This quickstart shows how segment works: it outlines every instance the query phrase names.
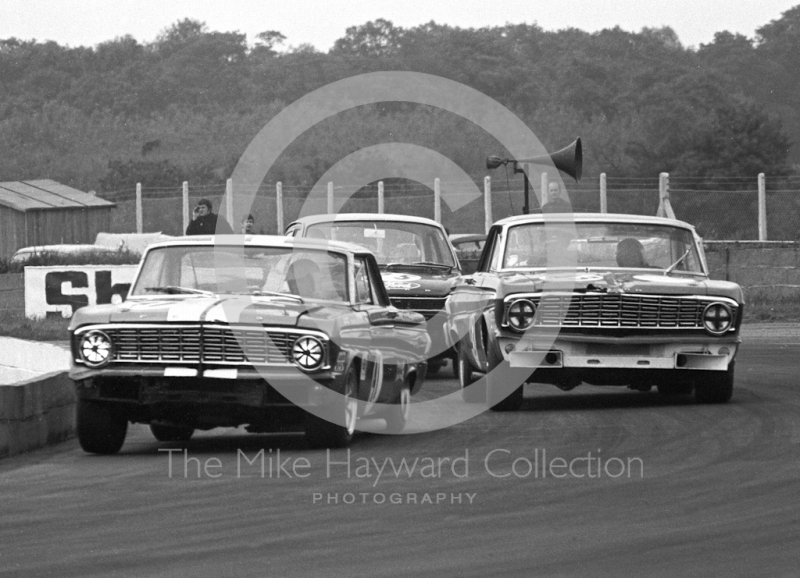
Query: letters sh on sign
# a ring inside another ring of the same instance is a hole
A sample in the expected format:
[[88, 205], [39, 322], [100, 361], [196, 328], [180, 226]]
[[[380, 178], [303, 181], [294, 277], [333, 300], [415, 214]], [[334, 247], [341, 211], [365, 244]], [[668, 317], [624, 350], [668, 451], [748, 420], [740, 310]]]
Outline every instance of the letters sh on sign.
[[30, 318], [41, 318], [50, 315], [59, 314], [65, 317], [71, 317], [75, 310], [84, 306], [111, 303], [114, 293], [125, 299], [139, 265], [116, 265], [112, 266], [92, 265], [84, 266], [25, 267], [24, 275], [25, 293], [25, 315]]

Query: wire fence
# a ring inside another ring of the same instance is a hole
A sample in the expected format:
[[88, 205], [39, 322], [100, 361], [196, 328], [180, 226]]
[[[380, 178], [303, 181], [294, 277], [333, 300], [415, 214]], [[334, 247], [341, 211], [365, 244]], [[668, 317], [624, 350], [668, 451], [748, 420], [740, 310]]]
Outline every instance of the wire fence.
[[[758, 178], [754, 177], [687, 178], [669, 177], [669, 198], [677, 218], [692, 223], [706, 240], [759, 240], [759, 197]], [[262, 183], [256, 191], [234, 190], [233, 215], [229, 217], [225, 200], [226, 184], [195, 185], [190, 182], [188, 186], [188, 208], [194, 207], [201, 198], [211, 200], [215, 211], [228, 219], [237, 231], [242, 218], [248, 214], [254, 215], [257, 233], [279, 234], [277, 183]], [[441, 182], [441, 222], [453, 233], [483, 232], [485, 224], [484, 175], [474, 175], [470, 180]], [[800, 236], [800, 176], [780, 177], [765, 178], [765, 225], [766, 239], [778, 241], [797, 241]], [[659, 178], [628, 178], [607, 176], [605, 187], [608, 213], [655, 215], [659, 206]], [[142, 231], [179, 235], [183, 233], [183, 188], [180, 184], [173, 187], [142, 188]], [[435, 218], [434, 187], [405, 179], [388, 179], [383, 182], [384, 212]], [[282, 223], [286, 226], [299, 216], [328, 212], [327, 186], [321, 191], [309, 185], [282, 183]], [[491, 181], [491, 219], [495, 221], [509, 216], [521, 214], [524, 202], [524, 185], [520, 176], [508, 179], [495, 177]], [[378, 182], [359, 188], [343, 183], [333, 183], [334, 212], [378, 212]], [[112, 232], [124, 233], [135, 232], [137, 227], [136, 190], [132, 188], [99, 195], [117, 204], [112, 219]], [[585, 178], [581, 183], [564, 182], [575, 212], [601, 212], [601, 189], [600, 178]], [[530, 205], [532, 213], [539, 210], [540, 202], [539, 181], [530, 183]]]

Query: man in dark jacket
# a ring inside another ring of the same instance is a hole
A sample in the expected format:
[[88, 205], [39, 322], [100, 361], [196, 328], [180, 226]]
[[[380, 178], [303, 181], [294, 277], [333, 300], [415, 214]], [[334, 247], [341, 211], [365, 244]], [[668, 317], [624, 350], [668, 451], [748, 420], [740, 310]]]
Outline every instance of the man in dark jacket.
[[212, 203], [207, 199], [201, 199], [196, 207], [194, 212], [196, 216], [186, 229], [185, 235], [202, 235], [225, 234], [234, 234], [227, 220], [219, 218], [218, 215], [212, 212]]
[[572, 212], [572, 208], [571, 204], [562, 194], [561, 187], [557, 181], [551, 181], [548, 186], [548, 201], [542, 208], [542, 213], [567, 213]]

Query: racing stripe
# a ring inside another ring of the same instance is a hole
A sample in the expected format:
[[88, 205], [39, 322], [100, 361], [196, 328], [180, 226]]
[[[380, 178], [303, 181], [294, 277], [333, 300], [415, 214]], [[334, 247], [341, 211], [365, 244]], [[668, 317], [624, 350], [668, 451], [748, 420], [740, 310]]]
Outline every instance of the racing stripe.
[[171, 306], [167, 313], [167, 321], [176, 322], [202, 322], [207, 312], [220, 301], [218, 298], [193, 298], [181, 301]]

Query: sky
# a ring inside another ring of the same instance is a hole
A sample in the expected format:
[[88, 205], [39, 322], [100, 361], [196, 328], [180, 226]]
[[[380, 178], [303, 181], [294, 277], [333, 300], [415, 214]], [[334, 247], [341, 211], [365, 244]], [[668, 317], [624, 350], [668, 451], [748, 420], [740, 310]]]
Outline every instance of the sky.
[[0, 0], [0, 39], [15, 37], [21, 39], [52, 40], [67, 46], [90, 46], [128, 34], [142, 42], [152, 42], [165, 28], [186, 17], [206, 22], [210, 31], [246, 33], [251, 44], [259, 32], [276, 29], [287, 37], [282, 49], [309, 43], [324, 53], [330, 49], [337, 38], [344, 36], [347, 28], [380, 18], [390, 20], [397, 26], [407, 28], [430, 22], [468, 28], [534, 22], [547, 31], [572, 27], [592, 32], [617, 26], [629, 31], [638, 31], [645, 27], [671, 26], [685, 47], [712, 42], [715, 32], [726, 30], [754, 38], [756, 29], [780, 17], [781, 13], [799, 4], [800, 0], [420, 0], [226, 0]]

